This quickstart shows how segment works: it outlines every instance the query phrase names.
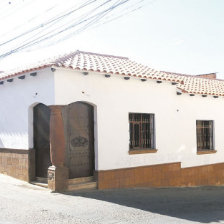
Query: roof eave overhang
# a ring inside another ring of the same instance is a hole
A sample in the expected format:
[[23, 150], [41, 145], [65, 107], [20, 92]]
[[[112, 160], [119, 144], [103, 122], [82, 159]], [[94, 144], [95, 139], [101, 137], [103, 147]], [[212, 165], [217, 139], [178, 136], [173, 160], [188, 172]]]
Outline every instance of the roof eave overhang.
[[1, 81], [7, 80], [7, 79], [16, 77], [24, 74], [27, 73], [43, 69], [47, 68], [52, 67], [52, 64], [48, 64], [46, 65], [40, 66], [32, 68], [25, 70], [19, 71], [21, 72], [12, 73], [3, 77], [0, 78]]

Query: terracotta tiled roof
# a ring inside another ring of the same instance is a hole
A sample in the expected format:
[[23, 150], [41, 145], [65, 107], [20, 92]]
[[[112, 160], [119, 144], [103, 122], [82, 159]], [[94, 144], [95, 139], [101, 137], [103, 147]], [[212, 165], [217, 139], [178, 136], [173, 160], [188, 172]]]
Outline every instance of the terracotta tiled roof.
[[207, 78], [202, 77], [175, 73], [168, 72], [164, 72], [168, 74], [173, 74], [178, 75], [181, 82], [178, 82], [177, 86], [182, 92], [192, 94], [210, 95], [219, 96], [224, 96], [224, 81], [222, 80]]
[[3, 80], [15, 77], [27, 72], [31, 72], [40, 69], [52, 66], [53, 65], [50, 61], [46, 60], [40, 62], [38, 62], [34, 64], [22, 65], [19, 67], [6, 71], [2, 71], [0, 74], [0, 80]]
[[206, 78], [169, 72], [157, 71], [153, 69], [143, 65], [135, 62], [125, 57], [114, 56], [80, 51], [76, 51], [76, 52], [46, 60], [35, 64], [22, 67], [17, 69], [2, 73], [0, 73], [0, 80], [8, 79], [26, 72], [29, 72], [40, 69], [53, 66], [66, 68], [83, 71], [90, 71], [110, 74], [115, 75], [120, 75], [137, 77], [142, 78], [160, 80], [173, 82], [177, 83], [177, 88], [186, 93], [199, 94], [213, 95], [224, 96], [224, 81], [218, 80], [214, 80]]
[[75, 70], [89, 71], [105, 73], [110, 74], [114, 74], [127, 76], [131, 76], [143, 78], [147, 78], [168, 81], [178, 81], [179, 77], [175, 75], [157, 71], [144, 65], [135, 62], [131, 60], [126, 57], [122, 57], [110, 55], [99, 54], [88, 52], [84, 52], [78, 51], [73, 54], [70, 54], [66, 56], [62, 57], [58, 59], [54, 62], [55, 66], [74, 69]]
[[108, 55], [92, 53], [88, 52], [76, 51], [76, 52], [55, 58], [46, 60], [35, 64], [21, 67], [4, 73], [5, 74], [0, 74], [0, 79], [6, 79], [27, 72], [52, 66], [67, 68], [84, 71], [91, 71], [105, 73], [114, 74], [144, 78], [148, 78], [152, 79], [168, 81], [180, 81], [179, 76], [158, 71], [141, 64], [135, 62], [125, 57], [123, 57]]

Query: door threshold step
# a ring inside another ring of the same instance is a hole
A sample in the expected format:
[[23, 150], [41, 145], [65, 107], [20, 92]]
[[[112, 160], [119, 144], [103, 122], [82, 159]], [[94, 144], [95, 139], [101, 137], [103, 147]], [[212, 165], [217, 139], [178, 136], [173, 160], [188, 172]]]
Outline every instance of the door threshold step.
[[96, 189], [97, 187], [97, 182], [93, 181], [89, 182], [86, 182], [73, 184], [69, 184], [67, 187], [66, 191], [74, 191], [78, 190], [91, 189]]
[[48, 188], [48, 184], [47, 183], [43, 183], [36, 181], [32, 181], [31, 184], [42, 187], [47, 188]]
[[94, 182], [94, 177], [92, 176], [88, 176], [90, 177], [84, 177], [69, 179], [67, 180], [67, 184], [70, 185], [82, 183], [90, 182]]
[[48, 183], [48, 178], [42, 177], [36, 177], [36, 181], [42, 183]]

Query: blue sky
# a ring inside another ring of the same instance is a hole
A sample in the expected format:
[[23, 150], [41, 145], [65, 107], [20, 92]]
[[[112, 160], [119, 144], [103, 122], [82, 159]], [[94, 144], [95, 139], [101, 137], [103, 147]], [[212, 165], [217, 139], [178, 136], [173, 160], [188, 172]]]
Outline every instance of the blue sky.
[[[151, 4], [128, 17], [109, 25], [90, 32], [94, 40], [92, 44], [96, 43], [94, 50], [100, 49], [100, 51], [115, 54], [126, 55], [153, 67], [162, 70], [178, 72], [194, 74], [217, 72], [224, 74], [224, 12], [224, 1], [220, 0], [156, 0]], [[92, 49], [91, 44], [87, 44], [86, 49]]]
[[[218, 72], [219, 76], [224, 76], [224, 15], [224, 0], [147, 0], [145, 6], [141, 9], [112, 22], [85, 31], [64, 42], [49, 48], [43, 48], [33, 52], [24, 53], [24, 54], [45, 55], [50, 54], [56, 54], [78, 49], [93, 52], [125, 56], [144, 64], [148, 65], [155, 69], [190, 74], [200, 74], [214, 72]], [[10, 61], [15, 60], [16, 56], [12, 56], [5, 61]]]

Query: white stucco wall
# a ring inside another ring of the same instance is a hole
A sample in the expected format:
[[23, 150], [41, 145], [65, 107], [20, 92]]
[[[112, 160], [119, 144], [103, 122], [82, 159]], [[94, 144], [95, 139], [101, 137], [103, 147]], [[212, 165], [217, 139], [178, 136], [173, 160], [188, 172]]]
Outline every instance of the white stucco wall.
[[[55, 73], [55, 104], [66, 105], [76, 101], [85, 101], [96, 105], [97, 115], [95, 120], [97, 135], [95, 139], [96, 145], [96, 170], [104, 170], [167, 163], [174, 162], [182, 162], [182, 167], [188, 167], [215, 163], [224, 162], [224, 140], [223, 136], [224, 130], [224, 118], [222, 111], [224, 108], [224, 98], [213, 99], [210, 95], [206, 98], [199, 96], [190, 97], [187, 93], [180, 96], [176, 95], [176, 87], [167, 82], [159, 84], [152, 80], [142, 82], [137, 78], [132, 78], [128, 81], [124, 80], [122, 76], [114, 75], [110, 78], [106, 78], [101, 74], [91, 73], [85, 77], [82, 73], [63, 69], [57, 69]], [[157, 153], [149, 153], [145, 154], [129, 155], [129, 125], [128, 116], [129, 112], [150, 113], [155, 113], [156, 143]], [[196, 119], [214, 120], [214, 125], [215, 147], [217, 154], [197, 155], [196, 150]]]
[[29, 75], [31, 73], [25, 73], [26, 76], [24, 80], [21, 80], [15, 77], [12, 83], [5, 81], [3, 85], [0, 85], [0, 100], [1, 104], [0, 109], [0, 148], [26, 149], [33, 148], [33, 141], [32, 134], [33, 130], [32, 119], [32, 107], [37, 103], [43, 103], [47, 105], [51, 105], [54, 104], [54, 76], [50, 69], [48, 68], [40, 71], [36, 71], [38, 75], [33, 77]]
[[[181, 162], [182, 167], [188, 167], [215, 163], [224, 162], [224, 117], [221, 110], [224, 109], [224, 98], [219, 98], [215, 99], [210, 96], [204, 98], [200, 96], [196, 96], [192, 97], [187, 94], [176, 96], [176, 87], [167, 82], [159, 84], [152, 80], [142, 82], [137, 78], [132, 78], [127, 81], [121, 76], [116, 75], [106, 79], [102, 74], [94, 73], [84, 76], [81, 72], [62, 69], [57, 69], [54, 73], [48, 68], [36, 72], [38, 76], [32, 77], [27, 72], [25, 80], [21, 80], [16, 77], [12, 83], [5, 82], [4, 85], [0, 85], [0, 98], [1, 102], [0, 113], [0, 148], [28, 149], [33, 147], [33, 141], [32, 106], [38, 103], [43, 103], [47, 105], [66, 105], [73, 102], [80, 101], [85, 101], [95, 105], [95, 130], [96, 170], [104, 170], [149, 165], [176, 162]], [[129, 155], [129, 129], [128, 114], [131, 112], [146, 113], [155, 113], [155, 128], [157, 153]], [[197, 155], [196, 150], [196, 120], [214, 120], [214, 142], [217, 153], [204, 155]]]

